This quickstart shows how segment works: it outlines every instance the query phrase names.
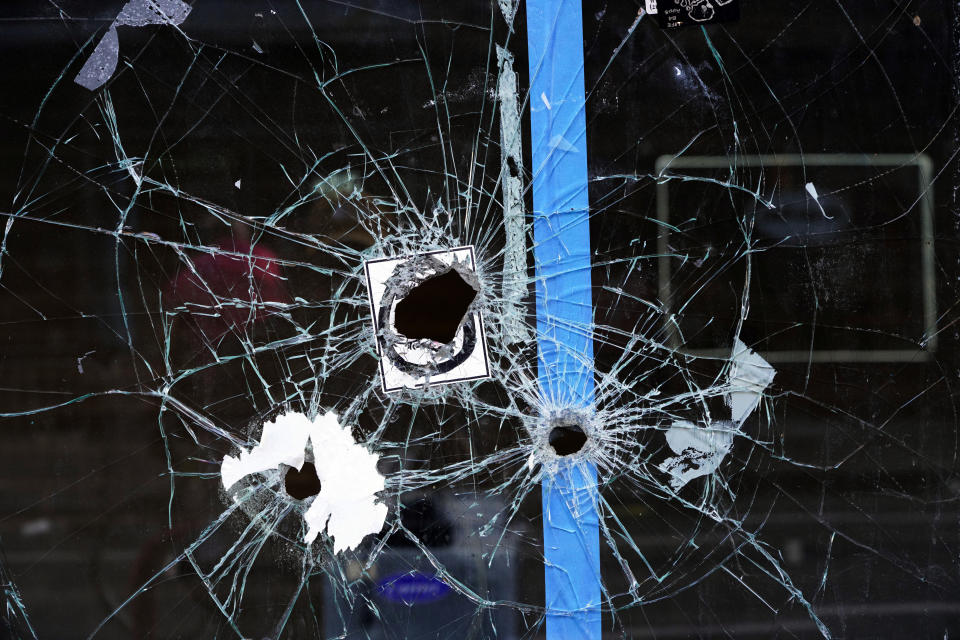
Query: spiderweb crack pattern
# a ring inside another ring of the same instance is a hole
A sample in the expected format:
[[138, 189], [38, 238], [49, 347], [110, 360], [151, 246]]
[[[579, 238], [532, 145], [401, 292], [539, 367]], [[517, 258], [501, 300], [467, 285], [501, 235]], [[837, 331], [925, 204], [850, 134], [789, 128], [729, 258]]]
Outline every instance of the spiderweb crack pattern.
[[[219, 2], [180, 3], [179, 12], [123, 22], [134, 2], [101, 8], [63, 1], [20, 11], [0, 28], [37, 66], [29, 72], [8, 66], [0, 279], [5, 347], [0, 372], [3, 459], [14, 490], [0, 513], [7, 626], [45, 637], [188, 637], [289, 638], [542, 637], [545, 615], [540, 490], [572, 465], [597, 465], [604, 637], [835, 637], [954, 634], [957, 584], [956, 285], [954, 194], [958, 126], [955, 96], [955, 8], [931, 2], [781, 3], [759, 12], [743, 3], [740, 23], [664, 31], [637, 4], [584, 6], [593, 322], [572, 329], [594, 334], [596, 403], [589, 411], [545, 398], [537, 380], [530, 157], [527, 125], [531, 103], [523, 3]], [[489, 350], [491, 378], [384, 392], [363, 264], [467, 247], [476, 251], [470, 277]], [[305, 536], [309, 510], [335, 483], [317, 466], [322, 488], [317, 499], [297, 500], [283, 490], [283, 471], [325, 458], [314, 440], [233, 484], [222, 467], [253, 453], [288, 415], [313, 423], [335, 413], [341, 443], [383, 484], [357, 490], [376, 513], [357, 536], [337, 532], [336, 508]], [[103, 38], [118, 40], [116, 70], [75, 83]], [[552, 429], [573, 423], [586, 437], [580, 450], [563, 457], [549, 444]], [[86, 577], [83, 594], [48, 579], [52, 570]]]

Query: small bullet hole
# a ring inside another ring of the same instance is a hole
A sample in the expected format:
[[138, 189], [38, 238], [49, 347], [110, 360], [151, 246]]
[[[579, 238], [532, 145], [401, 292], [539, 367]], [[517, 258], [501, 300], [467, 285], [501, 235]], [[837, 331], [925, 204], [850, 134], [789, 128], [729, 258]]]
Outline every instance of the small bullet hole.
[[550, 432], [548, 441], [558, 456], [568, 456], [580, 451], [583, 446], [587, 441], [587, 437], [580, 426], [574, 425], [565, 425], [554, 427]]
[[470, 305], [476, 296], [476, 290], [465, 281], [454, 268], [446, 272], [428, 279], [417, 286], [396, 305], [394, 317], [394, 323], [396, 331], [409, 339], [428, 339], [442, 343], [452, 342], [461, 323]]
[[305, 462], [301, 469], [290, 468], [286, 473], [284, 483], [285, 489], [288, 495], [297, 500], [302, 500], [318, 494], [321, 489], [321, 484], [316, 472], [315, 466], [309, 462]]
[[508, 156], [507, 161], [508, 169], [510, 176], [515, 178], [519, 176], [519, 169], [516, 160], [512, 156]]

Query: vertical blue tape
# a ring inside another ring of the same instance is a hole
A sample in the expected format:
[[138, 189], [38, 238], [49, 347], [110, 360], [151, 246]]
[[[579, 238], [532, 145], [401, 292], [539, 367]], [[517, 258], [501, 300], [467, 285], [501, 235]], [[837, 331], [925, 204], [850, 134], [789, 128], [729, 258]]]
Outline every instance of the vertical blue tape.
[[[550, 407], [592, 410], [594, 391], [587, 157], [581, 4], [578, 0], [528, 0], [526, 5], [530, 84], [529, 102], [531, 122], [538, 357], [538, 379], [546, 402]], [[564, 461], [557, 474], [545, 479], [542, 491], [545, 567], [546, 625], [548, 640], [601, 639], [601, 596], [596, 465], [582, 461]]]

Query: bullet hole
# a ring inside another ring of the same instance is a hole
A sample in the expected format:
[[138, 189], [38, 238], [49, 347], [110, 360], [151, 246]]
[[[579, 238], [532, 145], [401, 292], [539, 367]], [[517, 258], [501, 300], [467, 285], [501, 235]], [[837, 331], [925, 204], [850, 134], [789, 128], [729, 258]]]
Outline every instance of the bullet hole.
[[567, 456], [578, 452], [587, 441], [587, 437], [582, 428], [577, 425], [563, 425], [555, 427], [550, 431], [548, 441], [550, 445], [559, 456]]
[[507, 162], [508, 170], [511, 177], [519, 177], [519, 169], [516, 160], [511, 156], [507, 156]]
[[293, 499], [302, 500], [317, 495], [321, 489], [321, 484], [316, 472], [315, 465], [309, 462], [305, 462], [300, 470], [291, 467], [287, 472], [285, 476], [284, 485], [286, 491]]
[[394, 316], [394, 324], [396, 331], [409, 339], [428, 339], [442, 343], [452, 342], [461, 323], [470, 305], [476, 296], [476, 290], [464, 280], [454, 268], [444, 273], [430, 278], [418, 285], [396, 305]]

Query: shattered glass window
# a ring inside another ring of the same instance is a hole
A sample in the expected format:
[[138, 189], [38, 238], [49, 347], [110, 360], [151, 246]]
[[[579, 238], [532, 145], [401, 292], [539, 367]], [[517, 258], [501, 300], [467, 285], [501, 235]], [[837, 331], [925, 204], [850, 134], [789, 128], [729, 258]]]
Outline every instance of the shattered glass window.
[[8, 0], [0, 6], [0, 154], [0, 638], [368, 638], [960, 638], [960, 490], [957, 164], [960, 33], [956, 4], [926, 0], [678, 0], [606, 2], [374, 0]]

